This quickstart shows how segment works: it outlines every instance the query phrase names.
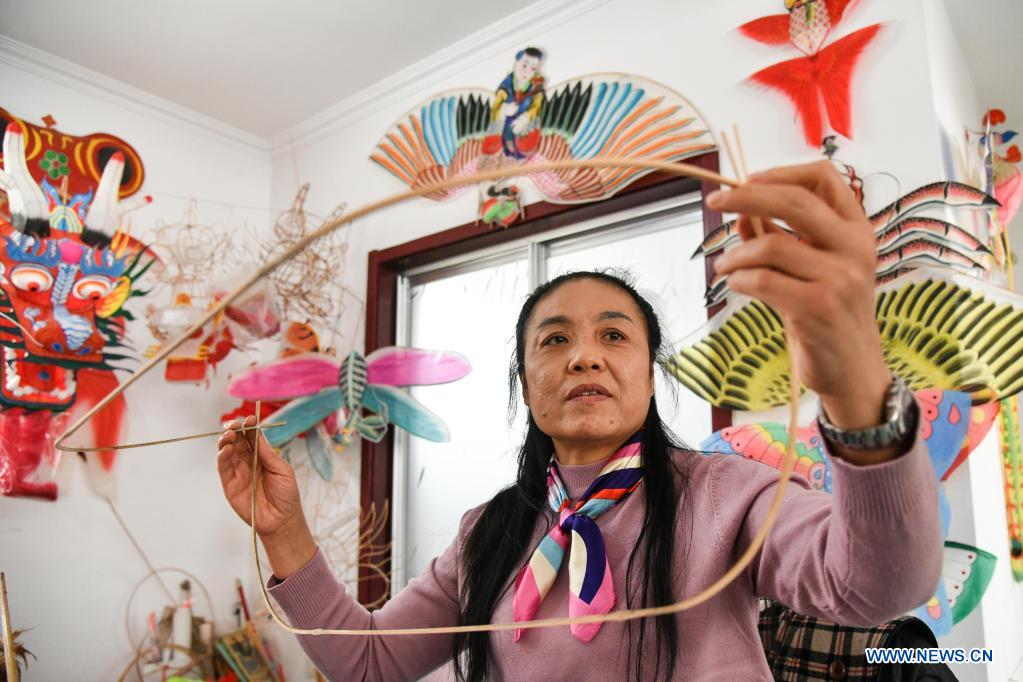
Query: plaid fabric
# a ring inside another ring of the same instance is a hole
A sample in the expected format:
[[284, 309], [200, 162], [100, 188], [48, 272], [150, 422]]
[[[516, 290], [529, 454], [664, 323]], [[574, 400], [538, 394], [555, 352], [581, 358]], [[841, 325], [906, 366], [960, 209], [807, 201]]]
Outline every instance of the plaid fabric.
[[800, 615], [781, 605], [767, 602], [767, 606], [761, 611], [759, 623], [760, 634], [769, 665], [777, 681], [824, 680], [873, 681], [880, 679], [881, 665], [867, 663], [864, 649], [882, 647], [906, 617], [894, 620], [874, 628], [861, 628], [840, 626], [834, 623]]

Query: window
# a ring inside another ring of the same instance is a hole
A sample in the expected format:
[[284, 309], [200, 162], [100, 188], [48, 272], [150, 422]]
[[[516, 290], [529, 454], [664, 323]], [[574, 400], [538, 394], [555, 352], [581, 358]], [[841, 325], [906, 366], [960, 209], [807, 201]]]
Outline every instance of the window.
[[[362, 442], [360, 504], [364, 515], [386, 513], [392, 522], [370, 541], [360, 547], [358, 597], [363, 604], [382, 603], [393, 587], [400, 588], [451, 541], [463, 513], [513, 481], [518, 442], [526, 416], [522, 410], [510, 429], [506, 422], [507, 374], [516, 314], [527, 292], [546, 278], [568, 270], [611, 265], [633, 269], [641, 293], [650, 297], [664, 318], [670, 340], [677, 340], [708, 317], [702, 301], [709, 264], [689, 259], [701, 236], [721, 225], [721, 215], [706, 208], [701, 198], [718, 187], [695, 179], [652, 172], [618, 194], [600, 202], [565, 206], [541, 202], [528, 206], [525, 218], [510, 229], [492, 229], [474, 221], [382, 250], [369, 252], [365, 352], [385, 346], [403, 344], [463, 352], [475, 366], [471, 375], [451, 386], [417, 387], [411, 392], [447, 422], [453, 441], [438, 446], [393, 430], [379, 443]], [[657, 385], [663, 413], [683, 440], [694, 445], [709, 432], [730, 425], [730, 413], [704, 404], [672, 384], [679, 397], [676, 408], [664, 383]], [[716, 152], [689, 159], [691, 163], [716, 172], [719, 166]]]
[[[704, 262], [689, 260], [705, 234], [699, 193], [689, 193], [505, 243], [489, 248], [403, 271], [397, 280], [396, 344], [460, 352], [474, 365], [470, 376], [449, 385], [412, 388], [413, 395], [444, 419], [452, 434], [450, 443], [435, 444], [402, 432], [395, 434], [392, 509], [392, 570], [394, 590], [401, 588], [452, 542], [463, 514], [515, 480], [517, 455], [525, 425], [525, 407], [520, 404], [510, 428], [506, 419], [509, 363], [514, 346], [514, 326], [520, 306], [533, 286], [565, 272], [606, 267], [626, 268], [634, 275], [637, 289], [658, 309], [669, 341], [678, 339], [707, 320], [702, 300], [706, 284]], [[711, 431], [711, 409], [677, 384], [669, 385], [658, 373], [656, 391], [661, 415], [687, 444], [695, 445]]]

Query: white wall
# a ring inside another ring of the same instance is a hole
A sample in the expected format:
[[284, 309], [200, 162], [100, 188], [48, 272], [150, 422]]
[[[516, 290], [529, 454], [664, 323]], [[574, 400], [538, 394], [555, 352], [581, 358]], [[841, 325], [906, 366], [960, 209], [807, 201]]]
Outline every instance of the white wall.
[[[67, 457], [59, 468], [60, 499], [55, 503], [0, 496], [0, 569], [6, 573], [14, 627], [32, 629], [22, 639], [39, 660], [31, 661], [26, 680], [115, 680], [134, 654], [125, 635], [124, 612], [131, 588], [147, 571], [105, 503], [86, 487], [81, 464], [76, 457]], [[0, 105], [32, 123], [51, 113], [62, 131], [75, 135], [103, 131], [122, 137], [138, 150], [147, 174], [142, 192], [154, 195], [154, 203], [131, 216], [136, 236], [145, 238], [156, 221], [174, 222], [181, 218], [186, 201], [169, 195], [253, 206], [247, 210], [200, 202], [198, 219], [234, 227], [268, 220], [271, 163], [265, 142], [3, 38], [0, 48]], [[221, 496], [215, 465], [215, 440], [121, 452], [117, 463], [118, 508], [155, 566], [178, 566], [197, 575], [212, 593], [220, 631], [233, 626], [234, 577], [246, 579], [251, 571], [246, 535]], [[217, 429], [219, 414], [231, 405], [218, 381], [211, 390], [166, 384], [156, 371], [128, 391], [127, 437], [137, 441]], [[145, 327], [136, 323], [128, 334], [140, 351], [155, 342]], [[161, 594], [149, 584], [132, 618], [144, 622], [147, 599], [159, 603]], [[141, 318], [144, 299], [128, 306]], [[176, 596], [178, 577], [166, 578]], [[245, 359], [236, 354], [233, 365]]]

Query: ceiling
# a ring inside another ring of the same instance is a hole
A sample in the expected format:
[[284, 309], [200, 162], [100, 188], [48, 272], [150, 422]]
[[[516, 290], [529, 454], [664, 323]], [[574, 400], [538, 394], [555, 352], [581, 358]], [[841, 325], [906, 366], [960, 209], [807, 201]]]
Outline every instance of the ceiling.
[[536, 0], [442, 0], [391, 2], [374, 0], [181, 0], [0, 0], [0, 33], [264, 138], [278, 133], [357, 92], [528, 5]]
[[[64, 0], [0, 0], [0, 33], [264, 138], [281, 132], [394, 73], [531, 4], [535, 0], [443, 0], [391, 2], [376, 0], [147, 0], [91, 0], [83, 3]], [[1023, 120], [1023, 43], [1017, 36], [1023, 25], [1023, 0], [983, 0], [984, 13], [978, 12], [978, 0], [944, 0], [984, 104], [1005, 108], [1010, 120]]]

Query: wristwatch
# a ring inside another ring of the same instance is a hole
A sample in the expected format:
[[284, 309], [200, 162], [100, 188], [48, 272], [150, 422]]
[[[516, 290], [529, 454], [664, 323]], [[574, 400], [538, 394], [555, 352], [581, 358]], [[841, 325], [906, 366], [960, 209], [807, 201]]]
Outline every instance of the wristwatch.
[[880, 425], [864, 429], [844, 429], [837, 427], [830, 422], [822, 404], [819, 403], [818, 424], [821, 434], [831, 443], [854, 450], [872, 450], [884, 448], [904, 442], [916, 429], [919, 417], [919, 410], [913, 393], [901, 378], [895, 376], [886, 394], [884, 418]]

